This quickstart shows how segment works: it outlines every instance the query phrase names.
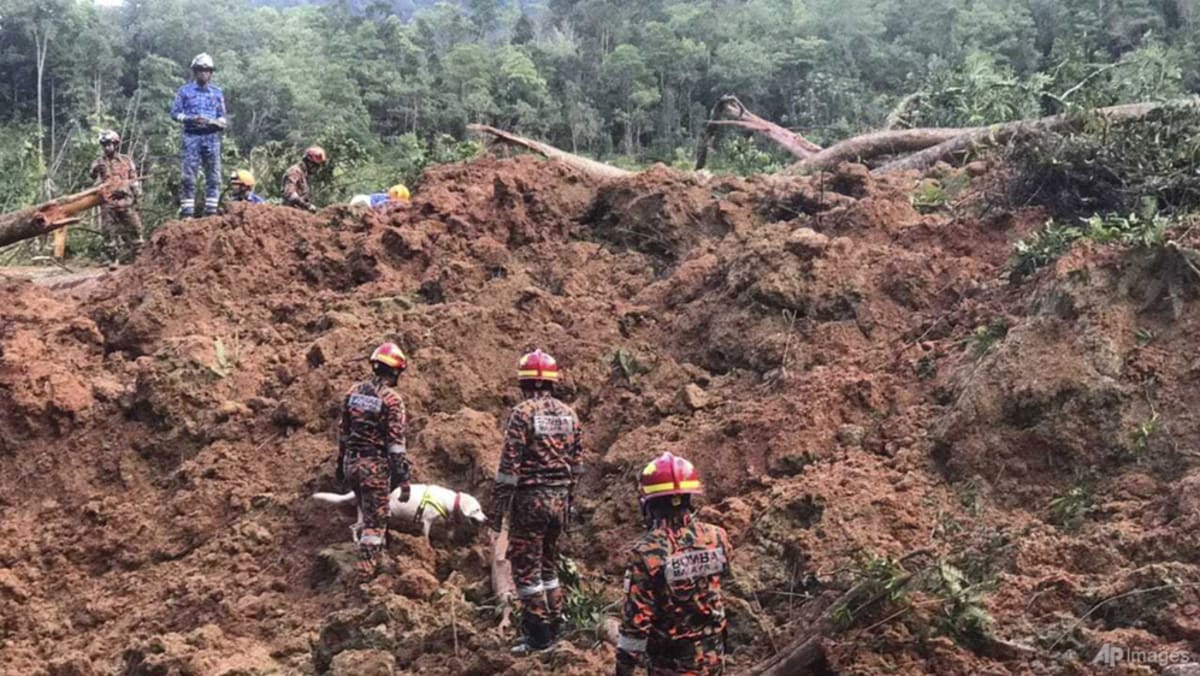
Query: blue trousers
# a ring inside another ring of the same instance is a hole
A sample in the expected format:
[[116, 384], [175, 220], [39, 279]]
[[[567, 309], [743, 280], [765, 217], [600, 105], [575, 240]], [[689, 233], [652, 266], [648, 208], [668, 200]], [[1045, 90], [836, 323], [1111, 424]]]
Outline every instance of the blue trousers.
[[222, 184], [221, 167], [221, 146], [219, 133], [214, 133], [201, 135], [184, 133], [183, 138], [182, 171], [180, 201], [180, 213], [184, 216], [190, 216], [194, 214], [196, 198], [196, 174], [199, 167], [203, 163], [205, 178], [204, 215], [216, 214]]

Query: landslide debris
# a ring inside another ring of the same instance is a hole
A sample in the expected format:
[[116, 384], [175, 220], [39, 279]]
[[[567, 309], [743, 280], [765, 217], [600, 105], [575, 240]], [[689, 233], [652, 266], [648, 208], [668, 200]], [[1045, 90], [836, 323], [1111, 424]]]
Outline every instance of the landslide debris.
[[[649, 456], [669, 449], [695, 460], [707, 482], [704, 516], [731, 530], [737, 579], [730, 592], [730, 666], [746, 668], [789, 640], [806, 598], [857, 566], [925, 549], [988, 591], [969, 598], [993, 638], [1029, 648], [1005, 654], [964, 640], [936, 611], [905, 613], [872, 628], [862, 623], [828, 640], [824, 658], [835, 673], [1055, 673], [1110, 642], [1132, 649], [1174, 649], [1196, 640], [1197, 512], [1194, 463], [1185, 452], [1200, 435], [1194, 419], [1194, 318], [1145, 307], [1130, 295], [1126, 252], [1085, 251], [1016, 285], [1006, 281], [1011, 244], [1042, 221], [1036, 210], [981, 217], [968, 196], [960, 208], [913, 209], [911, 176], [871, 177], [862, 166], [804, 178], [706, 178], [659, 168], [601, 185], [558, 164], [526, 158], [481, 160], [429, 170], [410, 209], [381, 215], [334, 207], [314, 215], [250, 204], [221, 217], [168, 224], [132, 266], [62, 293], [11, 280], [0, 286], [0, 660], [5, 673], [609, 673], [613, 653], [586, 626], [553, 656], [515, 662], [495, 626], [485, 535], [467, 523], [436, 529], [430, 543], [404, 524], [390, 545], [391, 567], [364, 593], [348, 580], [350, 513], [317, 507], [306, 496], [332, 487], [333, 432], [340, 393], [364, 373], [364, 355], [384, 338], [403, 345], [412, 363], [400, 386], [411, 416], [410, 447], [417, 477], [488, 498], [505, 410], [517, 399], [511, 369], [520, 351], [536, 345], [555, 353], [567, 374], [563, 390], [585, 422], [588, 472], [578, 492], [582, 520], [567, 544], [585, 580], [581, 618], [619, 598], [624, 549], [640, 530], [632, 477]], [[1109, 596], [1172, 583], [1171, 594], [1135, 595], [1079, 620]]]

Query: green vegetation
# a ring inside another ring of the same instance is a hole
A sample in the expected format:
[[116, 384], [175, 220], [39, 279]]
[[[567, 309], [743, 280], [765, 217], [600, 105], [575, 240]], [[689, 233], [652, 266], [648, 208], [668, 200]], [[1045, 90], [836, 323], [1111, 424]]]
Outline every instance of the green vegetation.
[[638, 376], [649, 373], [651, 369], [636, 353], [624, 348], [616, 348], [611, 354], [610, 362], [614, 375], [621, 377], [630, 385], [634, 385]]
[[594, 577], [585, 579], [580, 573], [573, 559], [560, 554], [558, 560], [557, 573], [565, 593], [564, 614], [568, 630], [581, 631], [593, 631], [606, 612], [613, 604], [607, 601], [605, 595], [606, 585]]
[[992, 619], [983, 606], [984, 593], [992, 590], [994, 584], [971, 584], [962, 571], [947, 562], [939, 562], [927, 578], [925, 590], [939, 600], [935, 623], [940, 632], [962, 643], [969, 643], [984, 638]]
[[[465, 124], [486, 122], [623, 166], [688, 165], [714, 100], [734, 92], [754, 111], [825, 145], [863, 130], [891, 127], [970, 125], [1141, 100], [1162, 100], [1200, 91], [1200, 23], [1177, 3], [995, 0], [933, 0], [915, 5], [907, 0], [652, 0], [634, 3], [605, 0], [504, 3], [499, 0], [342, 0], [318, 3], [299, 0], [168, 0], [99, 6], [90, 0], [0, 0], [0, 165], [0, 212], [85, 186], [99, 128], [115, 127], [149, 177], [144, 210], [150, 228], [175, 213], [180, 129], [167, 116], [174, 90], [185, 81], [187, 63], [201, 50], [213, 54], [231, 111], [223, 164], [252, 169], [271, 198], [281, 171], [310, 142], [328, 148], [333, 162], [314, 183], [318, 203], [416, 180], [424, 166], [469, 156], [478, 146], [466, 141]], [[1039, 187], [1042, 203], [1060, 203], [1062, 195], [1080, 195], [1071, 217], [1127, 212], [1147, 194], [1174, 211], [1199, 195], [1196, 172], [1183, 171], [1200, 147], [1197, 121], [1165, 112], [1153, 128], [1110, 129], [1095, 121], [1090, 135], [1046, 138], [1028, 153], [1027, 186]], [[744, 134], [725, 134], [710, 162], [712, 170], [745, 173], [775, 170], [791, 159]], [[944, 184], [940, 192], [916, 197], [919, 208], [939, 208], [953, 192]], [[1128, 181], [1139, 172], [1170, 180]], [[1114, 167], [1113, 180], [1089, 166]]]
[[1042, 267], [1052, 263], [1068, 251], [1073, 243], [1080, 239], [1087, 239], [1100, 244], [1115, 244], [1149, 249], [1161, 246], [1166, 242], [1166, 230], [1172, 224], [1169, 219], [1158, 214], [1156, 205], [1152, 201], [1145, 204], [1141, 213], [1132, 213], [1124, 217], [1114, 214], [1090, 216], [1078, 226], [1066, 225], [1051, 221], [1030, 239], [1018, 241], [1015, 246], [1013, 260], [1011, 264], [1011, 280], [1020, 281]]
[[994, 320], [985, 326], [979, 326], [973, 334], [966, 339], [972, 353], [976, 359], [980, 358], [1007, 335], [1009, 328], [1007, 320], [1002, 317]]
[[1064, 494], [1051, 500], [1050, 504], [1051, 522], [1056, 525], [1066, 530], [1073, 530], [1079, 527], [1086, 516], [1091, 510], [1093, 505], [1093, 497], [1091, 493], [1085, 486], [1078, 485], [1071, 488]]
[[[937, 632], [968, 646], [985, 638], [992, 619], [984, 607], [984, 596], [995, 588], [997, 562], [1008, 545], [1008, 538], [985, 532], [982, 547], [966, 546], [956, 560], [936, 559], [911, 572], [896, 560], [871, 554], [860, 556], [852, 572], [858, 584], [855, 598], [832, 608], [832, 619], [839, 632], [858, 626], [874, 627], [910, 615], [923, 614], [927, 617], [916, 626], [931, 626]], [[983, 565], [975, 559], [987, 558]]]
[[1151, 417], [1138, 424], [1130, 434], [1130, 440], [1129, 449], [1135, 460], [1140, 461], [1146, 457], [1150, 449], [1151, 441], [1157, 436], [1160, 431], [1159, 415], [1154, 412]]

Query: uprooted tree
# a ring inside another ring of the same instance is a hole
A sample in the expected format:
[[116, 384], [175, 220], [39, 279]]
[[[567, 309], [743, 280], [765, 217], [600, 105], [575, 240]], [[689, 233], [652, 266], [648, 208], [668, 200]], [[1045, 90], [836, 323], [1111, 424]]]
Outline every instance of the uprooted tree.
[[[1119, 123], [1140, 119], [1167, 106], [1194, 109], [1200, 101], [1194, 98], [1159, 103], [1149, 102], [1126, 104], [1090, 110], [974, 127], [892, 129], [873, 132], [846, 139], [824, 149], [800, 135], [751, 113], [736, 97], [726, 96], [718, 101], [697, 152], [697, 170], [704, 167], [714, 134], [722, 127], [732, 127], [756, 133], [774, 142], [798, 160], [784, 171], [790, 174], [800, 174], [831, 169], [843, 162], [861, 162], [874, 164], [873, 174], [910, 170], [925, 171], [940, 161], [966, 155], [973, 151], [1006, 143], [1043, 132], [1063, 132], [1079, 130], [1092, 120]], [[534, 141], [489, 127], [474, 124], [470, 130], [490, 135], [499, 142], [522, 147], [561, 161], [601, 180], [627, 176], [629, 172]]]

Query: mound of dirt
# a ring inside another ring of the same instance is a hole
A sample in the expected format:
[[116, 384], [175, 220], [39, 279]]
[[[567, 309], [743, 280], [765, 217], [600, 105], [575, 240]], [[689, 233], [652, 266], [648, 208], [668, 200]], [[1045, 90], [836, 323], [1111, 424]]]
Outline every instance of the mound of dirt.
[[[1087, 251], [1016, 287], [1003, 281], [1012, 241], [1041, 223], [1037, 212], [972, 217], [978, 204], [920, 214], [910, 204], [915, 178], [872, 179], [861, 166], [807, 178], [708, 178], [660, 168], [603, 185], [550, 161], [484, 159], [429, 171], [410, 208], [379, 215], [336, 206], [315, 215], [250, 204], [221, 217], [167, 224], [133, 265], [65, 293], [11, 280], [0, 285], [0, 658], [5, 673], [246, 673], [609, 674], [614, 656], [585, 623], [564, 648], [536, 660], [512, 660], [496, 624], [485, 535], [467, 523], [439, 529], [428, 543], [403, 523], [390, 544], [391, 565], [364, 593], [349, 580], [348, 513], [319, 507], [308, 494], [333, 488], [334, 430], [340, 393], [365, 374], [365, 357], [380, 340], [396, 340], [411, 358], [400, 388], [410, 413], [410, 450], [418, 480], [451, 486], [487, 501], [507, 410], [519, 397], [511, 373], [519, 353], [537, 345], [555, 354], [567, 375], [562, 390], [584, 420], [587, 472], [577, 492], [582, 522], [567, 540], [597, 609], [619, 599], [625, 549], [641, 530], [633, 479], [648, 457], [669, 449], [695, 460], [707, 482], [704, 516], [731, 530], [737, 582], [730, 591], [730, 668], [747, 668], [791, 639], [808, 595], [867, 557], [898, 557], [922, 549], [990, 591], [975, 603], [992, 618], [987, 641], [967, 640], [936, 604], [829, 637], [824, 659], [836, 673], [996, 673], [1066, 669], [1106, 643], [1158, 650], [1199, 641], [1196, 593], [1197, 474], [1185, 450], [1200, 436], [1193, 416], [1195, 321], [1150, 307], [1130, 291], [1128, 253]], [[1148, 586], [1173, 586], [1170, 594], [1133, 593]], [[1085, 616], [1101, 600], [1132, 594]]]

